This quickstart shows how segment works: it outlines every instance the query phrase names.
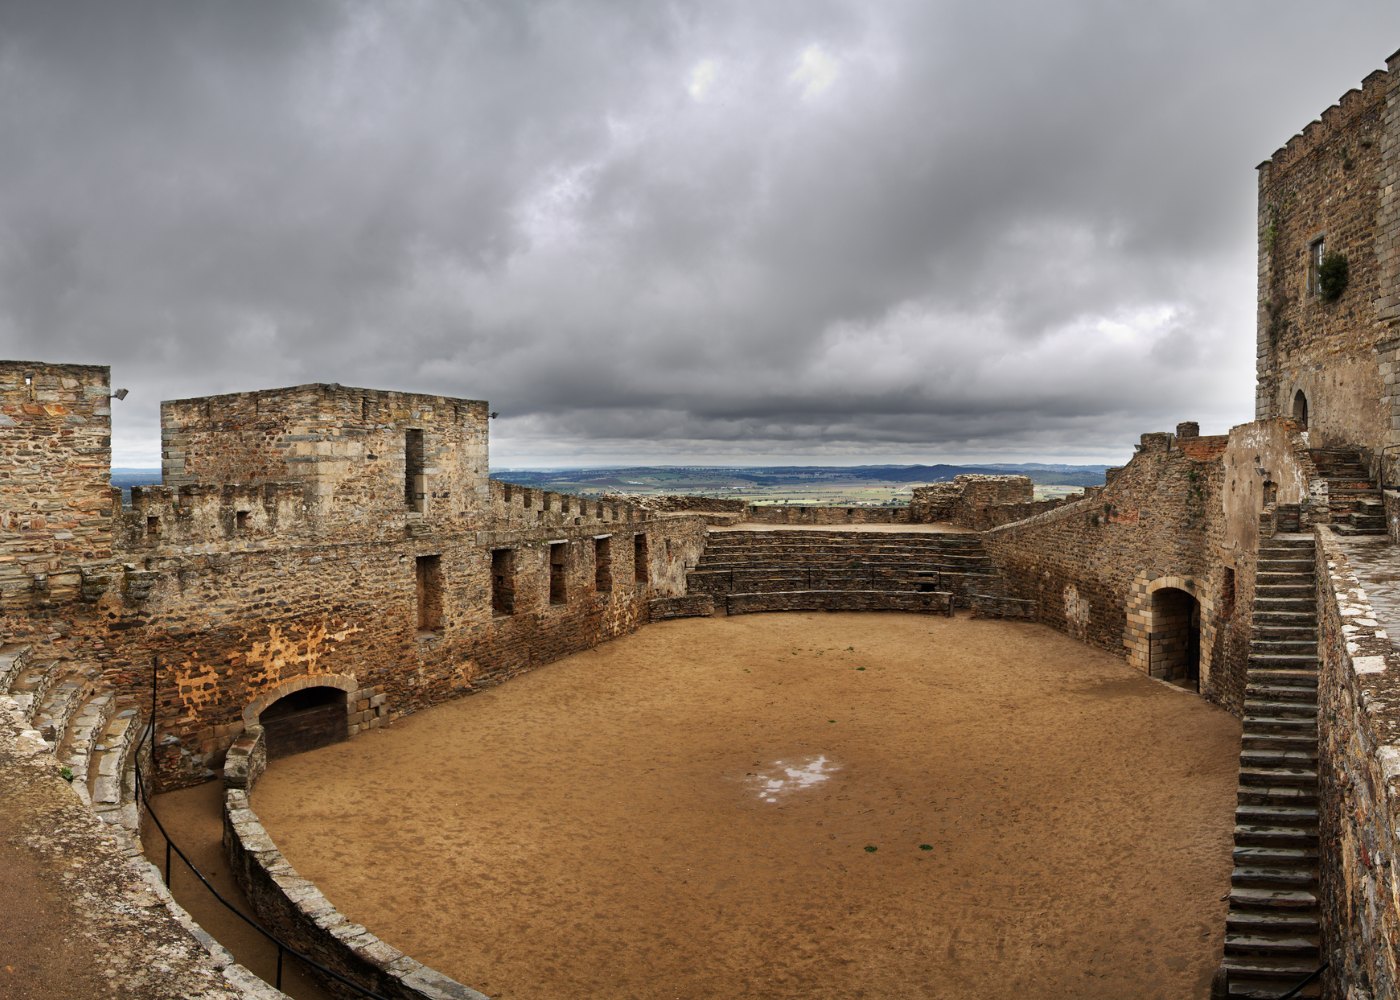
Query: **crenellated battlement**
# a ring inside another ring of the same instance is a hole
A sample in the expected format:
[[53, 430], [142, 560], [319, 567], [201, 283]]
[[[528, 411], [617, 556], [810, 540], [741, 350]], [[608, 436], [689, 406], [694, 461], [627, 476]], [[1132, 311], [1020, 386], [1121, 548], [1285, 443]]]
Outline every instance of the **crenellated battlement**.
[[[1376, 70], [1363, 79], [1360, 87], [1349, 90], [1335, 103], [1291, 138], [1258, 167], [1261, 172], [1292, 166], [1301, 159], [1316, 152], [1341, 133], [1349, 130], [1358, 119], [1375, 113], [1377, 108], [1384, 107], [1391, 84], [1390, 70]], [[1391, 69], [1397, 68], [1392, 62]]]
[[495, 530], [509, 530], [536, 527], [561, 527], [583, 525], [609, 525], [650, 519], [651, 512], [630, 504], [608, 500], [595, 500], [576, 495], [547, 491], [491, 478], [489, 482], [491, 524]]
[[304, 484], [296, 482], [253, 484], [187, 484], [180, 486], [139, 486], [131, 488], [131, 508], [122, 511], [117, 520], [117, 548], [124, 553], [137, 553], [157, 550], [168, 546], [218, 546], [233, 549], [262, 546], [274, 541], [291, 542], [306, 536], [309, 523]]

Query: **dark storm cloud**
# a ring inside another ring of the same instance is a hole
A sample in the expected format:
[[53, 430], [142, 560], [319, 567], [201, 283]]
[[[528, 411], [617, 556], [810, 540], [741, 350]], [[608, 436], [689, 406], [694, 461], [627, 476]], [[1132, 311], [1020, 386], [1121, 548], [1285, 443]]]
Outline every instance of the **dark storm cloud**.
[[524, 2], [0, 2], [0, 355], [109, 363], [132, 394], [117, 412], [118, 461], [154, 457], [156, 399], [325, 380], [487, 398], [499, 411], [494, 444], [500, 462], [937, 459], [947, 457], [1125, 457], [1136, 434], [1195, 417], [1213, 431], [1249, 418], [1252, 403], [1254, 166], [1400, 45], [1400, 10], [1376, 1], [1329, 9], [1290, 0], [986, 2]]

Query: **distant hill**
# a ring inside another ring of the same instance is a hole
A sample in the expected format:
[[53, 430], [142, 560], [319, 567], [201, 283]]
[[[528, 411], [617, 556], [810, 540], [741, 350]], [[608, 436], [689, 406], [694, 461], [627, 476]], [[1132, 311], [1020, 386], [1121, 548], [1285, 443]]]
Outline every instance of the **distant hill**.
[[124, 503], [130, 503], [130, 491], [132, 486], [158, 485], [162, 483], [162, 469], [155, 468], [113, 467], [111, 471], [111, 485], [122, 489]]
[[667, 492], [692, 493], [710, 490], [729, 492], [750, 488], [921, 484], [950, 481], [959, 474], [1026, 474], [1036, 484], [1081, 487], [1103, 485], [1106, 466], [1079, 466], [1030, 463], [1024, 464], [966, 465], [778, 466], [762, 467], [646, 466], [602, 469], [494, 470], [493, 477], [527, 486], [581, 492]]

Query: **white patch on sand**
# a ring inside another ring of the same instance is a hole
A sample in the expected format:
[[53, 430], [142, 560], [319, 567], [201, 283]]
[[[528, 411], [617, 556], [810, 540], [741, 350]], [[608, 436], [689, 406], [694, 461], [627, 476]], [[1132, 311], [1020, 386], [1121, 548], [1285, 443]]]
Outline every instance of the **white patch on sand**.
[[773, 803], [794, 792], [810, 788], [828, 780], [833, 772], [839, 770], [839, 766], [822, 754], [795, 762], [775, 761], [768, 771], [749, 775], [746, 780], [752, 790], [763, 801]]

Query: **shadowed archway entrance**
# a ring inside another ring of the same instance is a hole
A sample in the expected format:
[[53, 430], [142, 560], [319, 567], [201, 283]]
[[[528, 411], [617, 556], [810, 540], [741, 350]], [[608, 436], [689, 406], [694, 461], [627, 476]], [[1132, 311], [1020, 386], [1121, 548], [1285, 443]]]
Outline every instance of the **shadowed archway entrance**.
[[259, 715], [259, 720], [264, 729], [268, 758], [280, 758], [345, 740], [348, 736], [346, 692], [337, 688], [316, 686], [292, 692], [268, 705]]
[[1153, 592], [1151, 602], [1152, 625], [1148, 637], [1148, 672], [1151, 676], [1198, 691], [1200, 682], [1201, 620], [1199, 601], [1187, 591], [1171, 587], [1165, 587]]
[[1295, 392], [1292, 409], [1292, 418], [1299, 424], [1302, 429], [1306, 430], [1308, 426], [1309, 407], [1307, 398], [1305, 394], [1301, 389]]

